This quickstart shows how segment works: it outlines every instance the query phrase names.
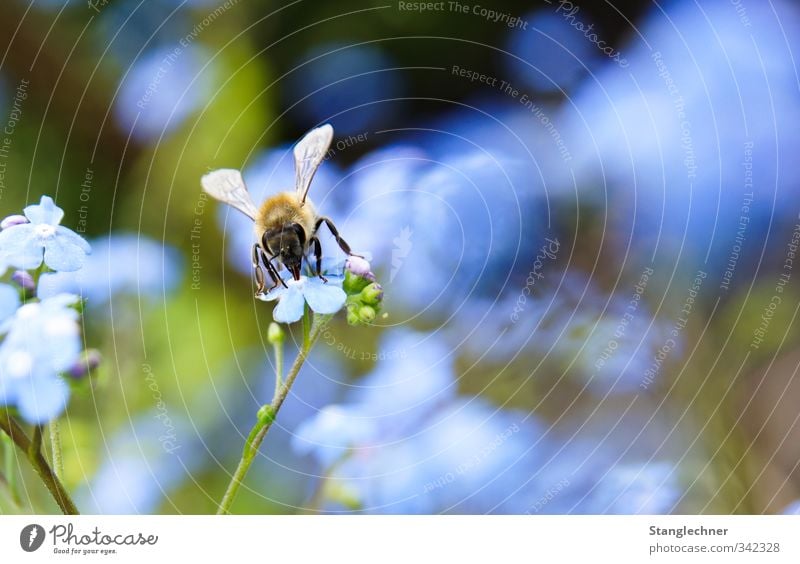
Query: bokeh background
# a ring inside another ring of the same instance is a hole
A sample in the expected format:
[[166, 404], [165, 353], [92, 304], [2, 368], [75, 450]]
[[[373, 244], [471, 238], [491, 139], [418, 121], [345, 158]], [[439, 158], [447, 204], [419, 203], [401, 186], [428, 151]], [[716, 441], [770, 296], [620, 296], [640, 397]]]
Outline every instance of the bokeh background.
[[[254, 300], [249, 261], [252, 232], [247, 218], [200, 195], [199, 177], [212, 168], [240, 167], [256, 198], [293, 185], [291, 146], [308, 128], [332, 122], [337, 136], [310, 193], [355, 249], [369, 252], [385, 291], [385, 317], [370, 327], [351, 328], [339, 316], [317, 346], [271, 431], [233, 509], [240, 513], [778, 513], [800, 511], [800, 348], [797, 343], [800, 152], [800, 7], [788, 0], [437, 3], [422, 12], [412, 3], [379, 0], [266, 2], [206, 0], [4, 0], [0, 28], [1, 213], [8, 216], [47, 193], [67, 212], [63, 223], [87, 236], [94, 250], [83, 285], [85, 341], [104, 355], [99, 371], [74, 395], [61, 423], [66, 483], [84, 513], [214, 513], [259, 406], [271, 398], [273, 366], [266, 335], [272, 305]], [[22, 507], [0, 495], [0, 511], [56, 512], [57, 508], [22, 463]], [[293, 328], [286, 346], [291, 361], [298, 332]]]

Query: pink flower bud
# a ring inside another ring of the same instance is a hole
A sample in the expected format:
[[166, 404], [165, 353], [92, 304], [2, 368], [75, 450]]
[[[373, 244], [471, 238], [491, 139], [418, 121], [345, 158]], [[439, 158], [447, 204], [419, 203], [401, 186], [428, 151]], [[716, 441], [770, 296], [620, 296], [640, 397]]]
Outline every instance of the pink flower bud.
[[360, 257], [353, 256], [349, 256], [346, 261], [346, 268], [352, 273], [358, 276], [367, 277], [371, 272], [371, 267], [368, 261]]
[[22, 215], [11, 215], [0, 221], [0, 229], [4, 230], [11, 227], [18, 225], [29, 223], [28, 219]]

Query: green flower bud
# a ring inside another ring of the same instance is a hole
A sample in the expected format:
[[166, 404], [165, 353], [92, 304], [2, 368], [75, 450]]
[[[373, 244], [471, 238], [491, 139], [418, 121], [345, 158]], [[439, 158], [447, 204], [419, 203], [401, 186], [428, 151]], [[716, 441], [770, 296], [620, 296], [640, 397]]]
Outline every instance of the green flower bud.
[[271, 322], [268, 328], [267, 336], [268, 342], [274, 345], [278, 345], [283, 343], [285, 338], [285, 333], [281, 326], [275, 322]]
[[358, 325], [362, 323], [358, 314], [357, 308], [353, 307], [353, 308], [348, 307], [347, 316], [347, 320], [348, 324], [353, 325]]
[[355, 295], [362, 291], [367, 286], [374, 281], [374, 276], [366, 277], [359, 276], [354, 274], [347, 269], [345, 272], [345, 277], [343, 283], [343, 289], [347, 295]]
[[372, 306], [364, 305], [358, 311], [358, 316], [361, 321], [365, 323], [371, 323], [375, 318], [377, 314], [376, 310]]

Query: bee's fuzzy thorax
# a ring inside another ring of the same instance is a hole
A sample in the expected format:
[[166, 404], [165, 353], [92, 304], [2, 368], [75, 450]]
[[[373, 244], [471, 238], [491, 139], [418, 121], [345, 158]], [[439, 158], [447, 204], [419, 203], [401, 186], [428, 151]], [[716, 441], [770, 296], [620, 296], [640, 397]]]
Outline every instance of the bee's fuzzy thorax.
[[312, 203], [307, 199], [305, 203], [301, 203], [296, 192], [285, 191], [270, 197], [262, 203], [255, 221], [255, 231], [258, 238], [267, 231], [280, 228], [288, 224], [296, 223], [302, 226], [308, 236], [313, 233], [316, 214]]

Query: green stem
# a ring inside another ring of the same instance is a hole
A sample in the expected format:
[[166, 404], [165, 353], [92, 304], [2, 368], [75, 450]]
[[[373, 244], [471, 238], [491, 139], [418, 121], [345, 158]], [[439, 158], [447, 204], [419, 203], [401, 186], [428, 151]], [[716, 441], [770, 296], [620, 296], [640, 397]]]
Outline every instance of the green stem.
[[312, 325], [310, 310], [308, 304], [304, 304], [304, 314], [302, 319], [303, 327], [303, 350], [310, 350], [310, 343], [311, 323]]
[[21, 500], [18, 493], [16, 483], [16, 478], [17, 474], [15, 466], [16, 461], [13, 440], [3, 433], [0, 437], [2, 439], [4, 455], [4, 473], [6, 480], [6, 484], [12, 500], [17, 507], [21, 507]]
[[58, 479], [63, 480], [64, 473], [63, 464], [62, 447], [59, 424], [57, 419], [54, 419], [49, 425], [53, 469], [55, 474]]
[[275, 373], [276, 371], [275, 387], [274, 398], [278, 395], [283, 383], [283, 342], [277, 342], [273, 344], [273, 349], [275, 357]]
[[0, 413], [0, 430], [6, 433], [21, 451], [25, 452], [29, 461], [49, 491], [61, 510], [66, 515], [79, 515], [77, 508], [61, 482], [53, 472], [40, 450], [42, 436], [42, 426], [35, 426], [33, 440], [29, 439], [20, 425], [8, 412]]
[[242, 482], [247, 474], [258, 452], [259, 447], [273, 423], [311, 349], [322, 333], [330, 315], [315, 315], [312, 324], [310, 313], [307, 309], [303, 317], [304, 337], [303, 345], [290, 369], [284, 382], [277, 386], [272, 402], [260, 409], [257, 421], [250, 432], [245, 444], [242, 456], [229, 484], [217, 511], [217, 515], [228, 514]]
[[27, 453], [29, 460], [35, 458], [37, 454], [41, 452], [43, 426], [39, 425], [34, 425], [34, 432], [32, 440], [28, 448]]

